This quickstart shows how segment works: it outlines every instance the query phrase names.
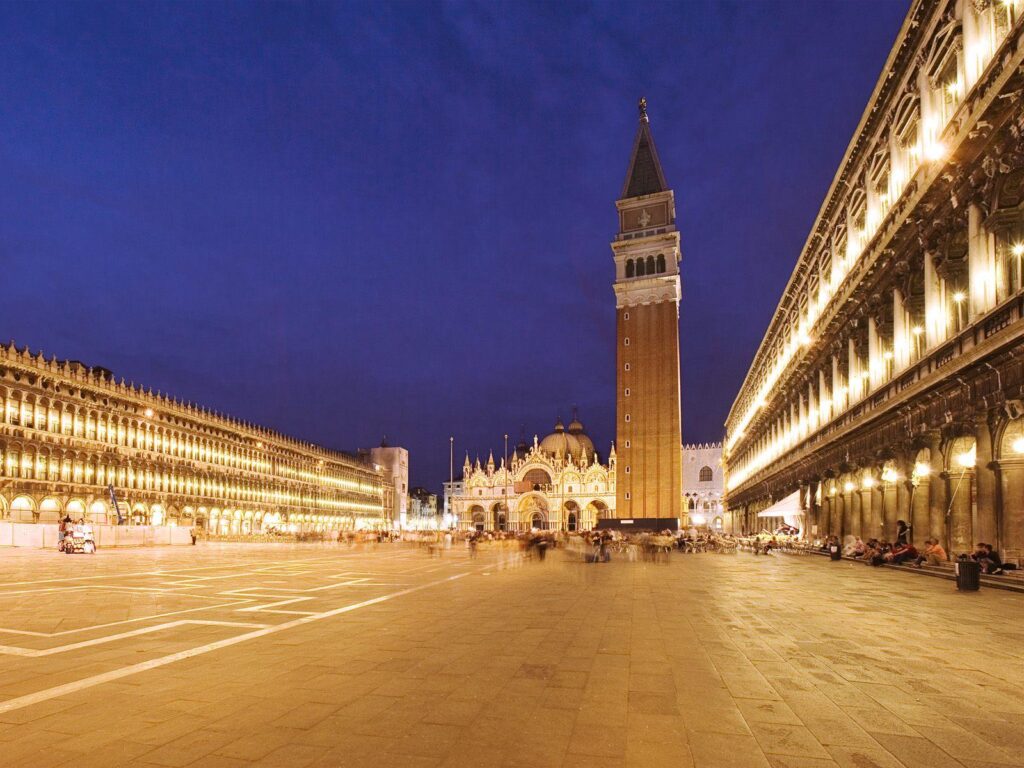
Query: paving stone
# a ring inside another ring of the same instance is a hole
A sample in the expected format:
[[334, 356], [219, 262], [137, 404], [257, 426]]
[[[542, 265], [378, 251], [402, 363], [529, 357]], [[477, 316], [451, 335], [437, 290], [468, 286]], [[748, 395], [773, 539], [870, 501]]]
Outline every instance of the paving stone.
[[[1024, 649], [1009, 640], [1023, 633], [1019, 596], [983, 590], [966, 601], [942, 582], [874, 569], [831, 569], [817, 558], [677, 556], [667, 566], [619, 561], [599, 568], [562, 559], [556, 549], [543, 566], [506, 559], [482, 546], [477, 561], [460, 555], [431, 561], [413, 548], [381, 547], [371, 553], [324, 547], [209, 545], [186, 549], [105, 551], [88, 560], [17, 551], [0, 561], [0, 599], [18, 606], [0, 617], [0, 644], [57, 650], [44, 658], [0, 653], [0, 765], [149, 766], [563, 766], [695, 766], [699, 768], [868, 768], [1019, 765], [1024, 749]], [[290, 606], [318, 614], [293, 625], [298, 615], [258, 610], [281, 594], [311, 598]], [[91, 599], [59, 601], [65, 622], [33, 590], [87, 590]], [[91, 682], [97, 676], [184, 652], [185, 657], [116, 679]], [[25, 636], [12, 629], [70, 627], [70, 634]], [[195, 654], [195, 650], [253, 631], [262, 636]], [[3, 701], [33, 693], [38, 702], [5, 708]], [[993, 648], [989, 628], [1001, 627], [1008, 640]], [[373, 583], [342, 586], [355, 573]], [[894, 631], [890, 616], [901, 615], [901, 631]], [[86, 639], [93, 645], [61, 650]], [[275, 597], [243, 597], [246, 590]], [[162, 618], [165, 608], [185, 612]]]

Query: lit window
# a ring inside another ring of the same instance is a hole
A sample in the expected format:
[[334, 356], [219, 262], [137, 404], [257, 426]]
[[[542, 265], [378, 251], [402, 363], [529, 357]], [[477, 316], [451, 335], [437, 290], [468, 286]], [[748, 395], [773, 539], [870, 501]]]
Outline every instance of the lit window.
[[630, 421], [630, 416], [631, 415], [627, 414], [625, 416], [625, 422], [629, 423]]
[[629, 388], [625, 388], [625, 389], [624, 393], [626, 397], [630, 396], [630, 390]]
[[628, 363], [625, 363], [624, 368], [625, 371], [630, 371], [630, 363], [626, 362]]
[[629, 346], [630, 345], [630, 341], [628, 337], [624, 338], [624, 344], [625, 346]]

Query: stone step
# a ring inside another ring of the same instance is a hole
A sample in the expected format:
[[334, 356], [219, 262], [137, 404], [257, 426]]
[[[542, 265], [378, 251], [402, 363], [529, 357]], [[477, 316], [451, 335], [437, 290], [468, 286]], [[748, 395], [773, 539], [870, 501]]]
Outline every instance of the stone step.
[[[980, 583], [983, 587], [987, 587], [1020, 593], [1024, 593], [1024, 571], [1016, 570], [1003, 575], [980, 574]], [[919, 568], [913, 566], [885, 564], [877, 567], [924, 575], [951, 581], [955, 581], [955, 574], [952, 562], [945, 566], [923, 566]], [[786, 554], [816, 554], [827, 558], [827, 553], [814, 549], [779, 549], [775, 552]], [[842, 560], [863, 564], [868, 567], [867, 563], [861, 560], [844, 556]]]

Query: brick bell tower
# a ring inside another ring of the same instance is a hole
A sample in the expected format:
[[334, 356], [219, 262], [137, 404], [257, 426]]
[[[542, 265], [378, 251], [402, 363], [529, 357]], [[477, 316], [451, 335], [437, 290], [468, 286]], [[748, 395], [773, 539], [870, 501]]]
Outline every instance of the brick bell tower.
[[614, 257], [617, 322], [617, 421], [616, 428], [617, 472], [617, 518], [681, 518], [682, 470], [679, 340], [680, 244], [675, 222], [674, 194], [666, 183], [650, 130], [646, 100], [639, 100], [639, 122], [625, 183], [616, 205], [619, 217], [619, 231], [611, 245]]

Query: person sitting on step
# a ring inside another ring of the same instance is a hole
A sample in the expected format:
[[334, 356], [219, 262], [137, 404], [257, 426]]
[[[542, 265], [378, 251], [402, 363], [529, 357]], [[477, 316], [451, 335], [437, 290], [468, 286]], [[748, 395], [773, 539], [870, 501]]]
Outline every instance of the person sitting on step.
[[925, 562], [931, 566], [942, 566], [948, 559], [947, 553], [937, 539], [932, 538], [926, 540], [923, 552], [917, 557], [916, 564], [918, 568]]
[[1004, 573], [1003, 564], [998, 554], [990, 544], [979, 542], [976, 546], [976, 550], [970, 557], [981, 565], [983, 573], [998, 575]]

